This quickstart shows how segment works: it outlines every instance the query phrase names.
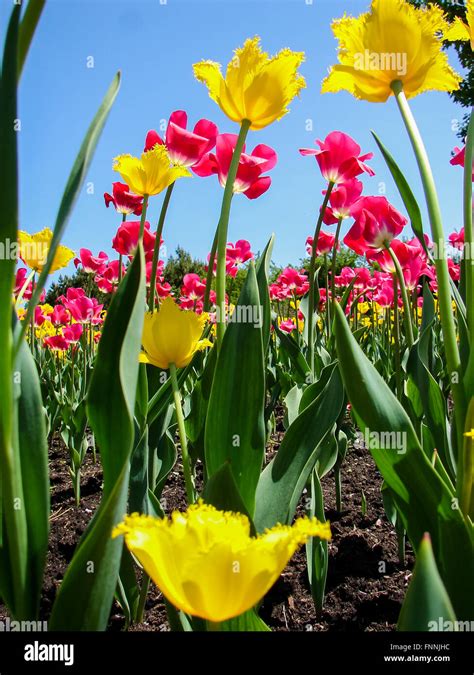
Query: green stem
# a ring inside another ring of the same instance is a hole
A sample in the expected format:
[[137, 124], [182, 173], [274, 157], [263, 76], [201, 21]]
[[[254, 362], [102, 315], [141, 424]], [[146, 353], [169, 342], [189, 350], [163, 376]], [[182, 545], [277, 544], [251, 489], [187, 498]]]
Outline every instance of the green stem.
[[73, 470], [74, 470], [73, 485], [75, 500], [76, 507], [80, 507], [81, 489], [80, 481], [81, 479], [81, 472], [80, 468], [74, 468], [74, 462], [72, 462]]
[[18, 295], [15, 304], [17, 308], [21, 303], [24, 295], [28, 287], [28, 286], [33, 279], [35, 275], [36, 271], [33, 269], [28, 276], [21, 289], [19, 294]]
[[191, 468], [190, 460], [188, 452], [187, 439], [186, 435], [183, 410], [182, 409], [176, 366], [174, 363], [170, 363], [169, 366], [174, 400], [179, 434], [180, 438], [183, 464], [183, 469], [185, 480], [187, 500], [189, 505], [193, 504], [195, 500], [195, 491]]
[[328, 261], [328, 257], [327, 253], [324, 253], [325, 282], [326, 298], [326, 324], [327, 338], [329, 342], [330, 337], [331, 325], [331, 303], [329, 297], [329, 280]]
[[404, 310], [404, 320], [407, 336], [407, 340], [409, 348], [412, 348], [414, 342], [413, 327], [411, 316], [411, 306], [409, 301], [405, 282], [402, 268], [396, 254], [388, 243], [386, 247], [394, 263], [402, 298]]
[[162, 206], [157, 227], [156, 236], [154, 247], [150, 284], [149, 311], [153, 313], [155, 301], [156, 285], [156, 280], [159, 258], [160, 244], [166, 216], [170, 200], [175, 183], [173, 183], [168, 186]]
[[150, 582], [150, 578], [147, 573], [143, 570], [142, 583], [136, 613], [136, 623], [142, 623], [144, 618], [144, 613], [146, 600], [149, 588]]
[[210, 293], [212, 284], [214, 265], [215, 258], [217, 249], [218, 237], [218, 229], [217, 227], [214, 237], [209, 259], [207, 274], [206, 279], [206, 287], [204, 297], [204, 311], [208, 312], [210, 308]]
[[307, 332], [308, 344], [308, 362], [310, 369], [311, 378], [314, 378], [314, 341], [313, 337], [314, 321], [314, 313], [315, 309], [314, 304], [315, 285], [314, 282], [317, 242], [323, 221], [324, 214], [328, 205], [330, 196], [335, 184], [329, 181], [328, 186], [323, 202], [318, 218], [313, 239], [309, 271], [309, 285], [308, 308], [308, 328]]
[[339, 239], [343, 218], [341, 216], [338, 221], [336, 230], [334, 246], [332, 253], [331, 278], [331, 299], [333, 305], [335, 301], [335, 282], [336, 268], [337, 254], [337, 250]]
[[142, 212], [140, 221], [139, 240], [138, 238], [137, 251], [140, 244], [143, 240], [146, 218], [146, 214], [147, 212], [149, 195], [143, 195], [143, 201]]
[[445, 250], [443, 228], [440, 207], [433, 175], [428, 156], [419, 130], [404, 93], [402, 82], [394, 81], [392, 86], [399, 109], [411, 142], [417, 162], [424, 190], [431, 226], [432, 238], [437, 250], [435, 262], [438, 286], [438, 296], [439, 308], [447, 366], [450, 377], [451, 387], [454, 405], [454, 414], [456, 425], [458, 448], [461, 448], [466, 408], [465, 392], [462, 381], [461, 364], [459, 351], [457, 343], [455, 323], [451, 303], [450, 279], [446, 257], [440, 253]]
[[[123, 277], [123, 268], [122, 270], [123, 262], [123, 255], [119, 253], [119, 257], [118, 278], [118, 284], [120, 285], [121, 282]], [[127, 216], [128, 215], [124, 213], [123, 215], [122, 213], [122, 224], [126, 222]]]
[[229, 169], [224, 192], [218, 228], [217, 247], [216, 295], [216, 339], [218, 352], [220, 349], [225, 331], [225, 323], [226, 319], [225, 312], [226, 270], [226, 253], [228, 226], [234, 185], [237, 174], [240, 158], [242, 154], [246, 137], [250, 128], [251, 122], [248, 120], [243, 120]]
[[396, 385], [397, 397], [401, 402], [402, 399], [403, 390], [402, 383], [401, 367], [400, 346], [399, 323], [398, 289], [398, 284], [397, 275], [393, 274], [394, 304], [394, 312], [393, 335], [394, 344], [395, 364]]

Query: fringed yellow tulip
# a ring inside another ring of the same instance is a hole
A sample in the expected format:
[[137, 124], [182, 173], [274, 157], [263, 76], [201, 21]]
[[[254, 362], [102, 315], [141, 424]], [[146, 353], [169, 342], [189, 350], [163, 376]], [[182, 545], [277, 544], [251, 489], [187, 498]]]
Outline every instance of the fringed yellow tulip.
[[191, 175], [187, 169], [177, 166], [172, 166], [165, 145], [157, 145], [152, 149], [143, 153], [140, 158], [127, 154], [116, 157], [114, 161], [113, 169], [119, 173], [123, 180], [129, 187], [130, 191], [136, 194], [150, 196], [159, 194], [180, 177], [187, 177]]
[[147, 363], [163, 369], [168, 369], [171, 363], [179, 369], [189, 364], [195, 352], [212, 344], [207, 340], [200, 340], [207, 318], [206, 314], [198, 314], [192, 311], [182, 310], [178, 307], [172, 298], [168, 297], [163, 302], [159, 311], [152, 313], [148, 312], [145, 316], [142, 341], [143, 351], [140, 357], [141, 362]]
[[[19, 258], [31, 269], [41, 273], [46, 262], [53, 235], [52, 231], [48, 228], [45, 228], [38, 233], [31, 235], [23, 231], [19, 231], [18, 235], [19, 251]], [[62, 268], [66, 267], [75, 255], [74, 251], [62, 245], [58, 245], [50, 272], [50, 274]]]
[[393, 93], [391, 84], [400, 80], [407, 99], [428, 90], [449, 91], [457, 90], [462, 78], [449, 66], [447, 56], [442, 50], [442, 36], [448, 25], [441, 9], [435, 4], [423, 9], [416, 8], [404, 0], [373, 0], [370, 12], [363, 14], [357, 18], [346, 16], [335, 21], [332, 26], [335, 37], [339, 40], [339, 64], [332, 67], [322, 86], [322, 93], [331, 93], [346, 90], [357, 98], [372, 102], [385, 102]]
[[114, 536], [125, 535], [126, 544], [165, 596], [174, 606], [191, 615], [218, 622], [237, 616], [253, 607], [271, 588], [298, 547], [314, 535], [328, 541], [331, 536], [329, 523], [320, 523], [316, 519], [300, 518], [292, 527], [279, 525], [256, 537], [251, 537], [249, 519], [244, 515], [221, 511], [201, 501], [183, 513], [174, 512], [170, 519], [159, 519], [135, 514], [127, 517], [114, 531]]
[[444, 39], [451, 41], [470, 41], [472, 50], [474, 51], [474, 0], [467, 0], [466, 11], [466, 17], [467, 25], [458, 17], [456, 17], [453, 23], [444, 34]]
[[220, 64], [210, 61], [203, 61], [194, 65], [194, 73], [196, 78], [208, 87], [209, 95], [230, 119], [240, 123], [245, 120], [252, 122], [250, 128], [256, 130], [261, 129], [284, 116], [288, 111], [288, 105], [306, 84], [304, 79], [297, 71], [305, 57], [304, 53], [284, 49], [272, 58], [262, 51], [259, 37], [246, 40], [243, 47], [235, 50], [234, 57], [228, 65], [225, 78], [222, 76]]

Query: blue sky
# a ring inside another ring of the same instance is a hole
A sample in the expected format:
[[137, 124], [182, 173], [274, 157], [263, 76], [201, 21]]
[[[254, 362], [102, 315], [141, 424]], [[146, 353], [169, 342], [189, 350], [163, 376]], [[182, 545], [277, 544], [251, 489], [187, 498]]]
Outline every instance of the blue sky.
[[[310, 146], [335, 128], [351, 134], [366, 152], [373, 151], [376, 177], [364, 179], [367, 194], [377, 194], [384, 183], [387, 197], [402, 209], [398, 195], [369, 130], [374, 129], [397, 158], [421, 203], [420, 181], [393, 97], [386, 105], [356, 101], [347, 93], [320, 95], [320, 85], [330, 65], [336, 61], [336, 42], [329, 27], [332, 19], [346, 13], [356, 15], [369, 8], [369, 0], [216, 0], [148, 0], [48, 0], [21, 81], [20, 100], [21, 227], [31, 233], [53, 225], [62, 190], [84, 134], [116, 70], [122, 70], [122, 86], [98, 146], [89, 174], [67, 229], [63, 242], [77, 251], [81, 247], [111, 252], [111, 241], [119, 221], [116, 211], [104, 207], [103, 194], [119, 176], [112, 171], [112, 158], [121, 153], [140, 154], [147, 130], [157, 127], [175, 108], [187, 110], [192, 126], [202, 116], [217, 122], [221, 132], [237, 132], [237, 125], [229, 121], [209, 97], [206, 88], [193, 78], [192, 64], [206, 57], [227, 65], [234, 48], [258, 33], [267, 52], [274, 53], [285, 46], [307, 53], [302, 69], [308, 86], [292, 104], [290, 114], [264, 130], [250, 133], [248, 150], [261, 142], [273, 146], [279, 154], [278, 166], [271, 172], [273, 183], [268, 193], [253, 202], [240, 195], [233, 203], [229, 239], [249, 238], [254, 251], [261, 250], [272, 232], [277, 235], [273, 258], [278, 264], [297, 263], [304, 254], [306, 237], [312, 233], [324, 186], [314, 159], [300, 156], [297, 148]], [[459, 143], [455, 131], [456, 120], [461, 120], [463, 113], [444, 93], [427, 93], [411, 101], [432, 161], [447, 233], [462, 226], [462, 170], [449, 164], [451, 150]], [[203, 259], [209, 251], [218, 216], [222, 194], [216, 178], [196, 178], [181, 180], [173, 195], [164, 234], [169, 253], [179, 244]], [[0, 22], [2, 34], [11, 8], [11, 0], [0, 0]], [[155, 229], [162, 195], [150, 201], [149, 219]], [[451, 64], [458, 66], [454, 52], [450, 54]]]

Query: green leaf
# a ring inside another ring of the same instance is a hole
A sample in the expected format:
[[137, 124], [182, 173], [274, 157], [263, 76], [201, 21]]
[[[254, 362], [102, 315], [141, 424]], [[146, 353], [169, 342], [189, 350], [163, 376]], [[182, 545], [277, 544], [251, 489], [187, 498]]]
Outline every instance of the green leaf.
[[[253, 515], [255, 504], [255, 492], [264, 458], [265, 440], [264, 408], [265, 396], [265, 375], [262, 339], [262, 323], [244, 320], [230, 322], [225, 333], [215, 371], [209, 403], [205, 433], [205, 456], [207, 476], [211, 477], [225, 462], [229, 462], [235, 480], [248, 512]], [[235, 317], [254, 315], [254, 308], [261, 308], [255, 268], [251, 264], [235, 310]]]
[[435, 442], [435, 446], [443, 463], [452, 478], [455, 474], [455, 463], [450, 444], [447, 422], [447, 405], [446, 400], [440, 387], [428, 369], [428, 344], [432, 326], [428, 325], [413, 346], [407, 364], [407, 371], [418, 390], [420, 397], [426, 422]]
[[429, 255], [426, 243], [424, 237], [422, 220], [420, 208], [406, 179], [393, 157], [375, 133], [373, 130], [372, 134], [382, 154], [391, 173], [410, 218], [412, 229], [420, 242], [426, 254]]
[[148, 427], [146, 426], [141, 434], [136, 426], [136, 436], [137, 442], [131, 456], [130, 471], [129, 512], [134, 513], [136, 512], [148, 515], [150, 511], [148, 499], [148, 489], [149, 485], [148, 468], [149, 449], [148, 442]]
[[[103, 497], [99, 509], [82, 538], [66, 573], [54, 605], [49, 628], [53, 630], [105, 630], [107, 624], [119, 573], [123, 543], [122, 538], [111, 539], [112, 529], [125, 516], [129, 481], [129, 463], [134, 441], [134, 414], [145, 303], [144, 254], [141, 246], [128, 272], [113, 298], [104, 327], [88, 398], [89, 420], [100, 448], [104, 477]], [[90, 569], [91, 561], [94, 565], [93, 574]]]
[[219, 626], [219, 631], [226, 632], [271, 632], [271, 630], [263, 620], [258, 615], [255, 610], [252, 609], [237, 617], [220, 623]]
[[422, 631], [439, 630], [440, 623], [443, 631], [444, 621], [456, 622], [456, 618], [453, 608], [445, 587], [438, 571], [429, 535], [425, 533], [418, 550], [414, 572], [400, 613], [397, 629], [401, 631]]
[[38, 23], [47, 0], [29, 0], [28, 4], [21, 22], [20, 27], [18, 51], [18, 81], [20, 79], [26, 58]]
[[292, 523], [296, 507], [307, 480], [319, 456], [322, 446], [322, 442], [339, 417], [344, 400], [342, 384], [338, 370], [333, 363], [327, 383], [321, 392], [313, 389], [314, 399], [308, 403], [289, 428], [275, 457], [267, 466], [261, 475], [257, 489], [257, 504], [255, 518], [256, 529], [260, 532], [279, 523]]
[[[311, 536], [306, 544], [306, 553], [308, 577], [312, 595], [318, 617], [323, 609], [328, 568], [328, 542]], [[313, 469], [311, 480], [311, 500], [308, 514], [310, 518], [315, 517], [321, 522], [325, 522], [324, 503], [324, 499], [321, 485], [317, 471]]]
[[[429, 531], [433, 539], [433, 547], [438, 567], [458, 616], [469, 618], [474, 600], [474, 579], [471, 571], [474, 564], [472, 530], [464, 520], [462, 514], [453, 502], [451, 492], [423, 451], [407, 414], [384, 381], [363, 353], [353, 337], [342, 311], [336, 303], [335, 319], [336, 341], [342, 377], [352, 406], [353, 413], [362, 431], [376, 432], [369, 449], [382, 475], [391, 491], [413, 547], [417, 551], [424, 533]], [[392, 448], [385, 448], [386, 433], [397, 434]], [[397, 440], [401, 440], [403, 445], [398, 447]]]
[[[13, 396], [13, 374], [12, 297], [14, 273], [16, 261], [13, 255], [3, 255], [0, 259], [0, 459], [1, 484], [0, 495], [2, 499], [0, 526], [0, 573], [3, 577], [0, 581], [0, 591], [8, 604], [11, 614], [17, 619], [28, 619], [31, 603], [28, 597], [28, 535], [25, 509], [14, 508], [14, 500], [19, 499], [24, 504], [20, 457], [15, 426], [15, 412]], [[0, 223], [0, 244], [4, 251], [10, 251], [11, 243], [17, 241], [18, 211], [18, 179], [17, 134], [14, 123], [17, 118], [17, 64], [19, 20], [21, 7], [17, 5], [13, 8], [7, 31], [3, 55], [0, 85], [0, 138], [2, 178], [0, 182], [0, 195], [2, 207], [2, 217]]]
[[276, 336], [278, 337], [280, 349], [280, 357], [286, 357], [291, 365], [291, 374], [294, 381], [303, 384], [307, 384], [310, 368], [302, 352], [293, 338], [279, 329], [275, 321], [274, 324], [274, 331]]
[[251, 516], [246, 508], [239, 491], [229, 464], [225, 463], [208, 481], [202, 496], [205, 502], [214, 506], [219, 510], [236, 512], [241, 513], [247, 516], [251, 524], [251, 534], [254, 535], [255, 531]]
[[153, 490], [155, 496], [159, 498], [166, 483], [167, 478], [176, 464], [177, 456], [177, 451], [175, 443], [171, 433], [168, 431], [159, 439], [156, 450], [157, 458], [156, 469], [157, 467], [156, 481]]
[[268, 276], [275, 236], [272, 235], [258, 261], [256, 267], [256, 273], [262, 312], [262, 338], [264, 351], [266, 354], [269, 345], [271, 324], [271, 305], [268, 288]]

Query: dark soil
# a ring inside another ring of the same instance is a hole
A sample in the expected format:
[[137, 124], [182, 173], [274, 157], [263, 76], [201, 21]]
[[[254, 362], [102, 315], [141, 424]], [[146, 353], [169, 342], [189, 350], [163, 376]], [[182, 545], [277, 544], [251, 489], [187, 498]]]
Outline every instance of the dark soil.
[[[332, 472], [323, 480], [327, 519], [331, 522], [333, 538], [329, 545], [329, 566], [326, 600], [322, 618], [316, 617], [307, 577], [304, 549], [296, 554], [264, 601], [260, 611], [261, 618], [275, 631], [386, 631], [394, 629], [410, 577], [413, 558], [408, 544], [406, 568], [398, 562], [396, 534], [385, 516], [380, 491], [382, 480], [368, 451], [357, 444], [349, 449], [342, 472], [343, 511], [338, 514], [335, 509], [334, 479]], [[41, 618], [47, 621], [56, 594], [79, 539], [100, 502], [102, 475], [99, 459], [94, 465], [92, 453], [88, 453], [82, 471], [82, 495], [80, 507], [76, 507], [68, 467], [68, 454], [58, 441], [54, 441], [50, 451], [51, 503], [51, 527], [49, 551], [46, 565], [44, 590], [41, 605]], [[155, 586], [151, 585], [146, 606], [144, 623], [129, 629], [136, 631], [169, 631], [162, 595]], [[184, 508], [183, 478], [178, 464], [171, 474], [163, 493], [167, 513], [176, 508]], [[123, 630], [124, 621], [120, 607], [114, 603], [109, 630]], [[6, 609], [0, 604], [0, 619], [6, 616]], [[363, 493], [367, 504], [365, 516], [362, 509]], [[273, 445], [278, 446], [281, 434], [276, 434]]]

